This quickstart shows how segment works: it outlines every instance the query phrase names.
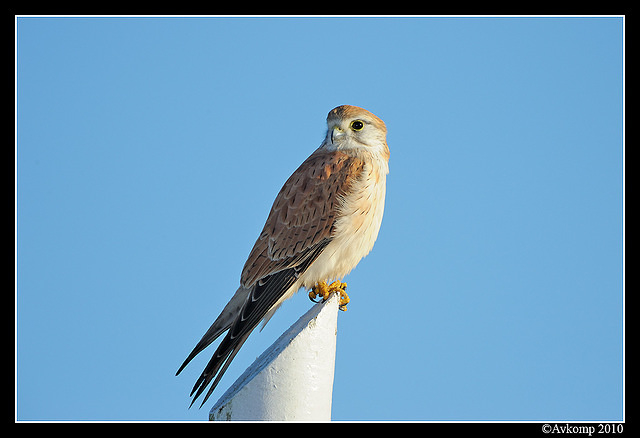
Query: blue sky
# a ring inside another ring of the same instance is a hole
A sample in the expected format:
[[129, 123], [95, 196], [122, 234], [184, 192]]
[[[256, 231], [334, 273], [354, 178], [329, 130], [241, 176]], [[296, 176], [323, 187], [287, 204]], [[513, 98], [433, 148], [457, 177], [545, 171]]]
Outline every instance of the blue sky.
[[351, 300], [348, 312], [340, 313], [332, 416], [333, 420], [577, 420], [614, 421], [623, 419], [623, 18], [587, 17], [166, 18], [18, 17], [17, 22], [16, 416], [18, 420], [207, 420], [208, 410], [245, 368], [312, 304], [302, 292], [284, 304], [262, 332], [254, 331], [205, 407], [188, 409], [190, 389], [213, 351], [207, 350], [176, 378], [175, 371], [236, 289], [242, 267], [283, 181], [323, 141], [326, 112], [341, 104], [359, 105], [386, 121], [391, 154], [384, 221], [374, 249], [347, 278]]

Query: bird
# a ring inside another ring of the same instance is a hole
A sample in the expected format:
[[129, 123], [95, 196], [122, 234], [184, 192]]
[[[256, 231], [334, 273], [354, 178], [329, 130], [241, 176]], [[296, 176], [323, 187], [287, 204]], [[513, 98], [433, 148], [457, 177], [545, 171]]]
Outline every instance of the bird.
[[210, 387], [201, 403], [201, 408], [212, 393], [231, 362], [254, 329], [262, 322], [263, 328], [283, 302], [302, 289], [309, 290], [309, 298], [326, 300], [331, 293], [339, 293], [339, 307], [344, 311], [349, 300], [343, 279], [372, 249], [377, 238], [383, 217], [390, 152], [386, 141], [387, 127], [381, 119], [367, 110], [354, 105], [341, 105], [331, 110], [326, 117], [327, 131], [321, 145], [300, 165], [286, 181], [277, 195], [261, 232], [248, 256], [240, 276], [240, 286], [216, 319], [178, 369], [177, 376], [193, 358], [226, 332], [190, 393], [193, 398], [189, 407]]

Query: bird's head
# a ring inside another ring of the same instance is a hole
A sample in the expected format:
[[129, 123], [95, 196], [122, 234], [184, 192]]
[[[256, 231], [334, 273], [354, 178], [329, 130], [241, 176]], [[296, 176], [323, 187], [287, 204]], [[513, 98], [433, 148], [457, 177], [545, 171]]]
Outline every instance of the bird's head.
[[352, 151], [356, 153], [363, 152], [375, 154], [388, 161], [389, 151], [386, 141], [386, 125], [382, 120], [367, 110], [356, 106], [344, 105], [337, 107], [330, 111], [327, 117], [327, 133], [322, 146], [331, 150]]

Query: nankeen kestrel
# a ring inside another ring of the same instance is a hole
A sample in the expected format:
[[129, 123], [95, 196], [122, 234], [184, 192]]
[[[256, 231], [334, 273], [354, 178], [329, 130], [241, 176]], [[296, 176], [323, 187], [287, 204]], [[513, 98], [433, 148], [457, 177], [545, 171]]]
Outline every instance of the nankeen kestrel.
[[310, 289], [309, 298], [320, 296], [325, 299], [333, 292], [340, 293], [340, 306], [344, 310], [349, 299], [344, 290], [347, 284], [340, 282], [371, 250], [377, 237], [383, 216], [389, 150], [386, 141], [386, 126], [382, 120], [367, 110], [355, 106], [343, 105], [331, 110], [327, 117], [327, 135], [322, 143], [287, 180], [277, 196], [264, 226], [243, 268], [239, 288], [220, 314], [177, 371], [176, 376], [199, 353], [223, 333], [228, 330], [191, 392], [193, 403], [214, 380], [202, 403], [206, 402], [234, 357], [250, 334], [262, 320], [264, 325], [282, 303], [301, 288]]

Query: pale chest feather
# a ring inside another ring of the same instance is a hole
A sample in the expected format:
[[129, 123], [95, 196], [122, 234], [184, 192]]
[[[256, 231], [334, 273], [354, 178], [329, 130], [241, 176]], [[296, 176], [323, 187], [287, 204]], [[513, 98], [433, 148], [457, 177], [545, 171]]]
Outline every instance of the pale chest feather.
[[336, 222], [332, 241], [309, 269], [304, 278], [304, 287], [311, 287], [313, 282], [344, 277], [371, 251], [378, 235], [382, 220], [384, 209], [386, 182], [386, 169], [375, 162], [365, 164], [361, 177], [357, 180], [342, 200], [339, 210], [339, 217]]

